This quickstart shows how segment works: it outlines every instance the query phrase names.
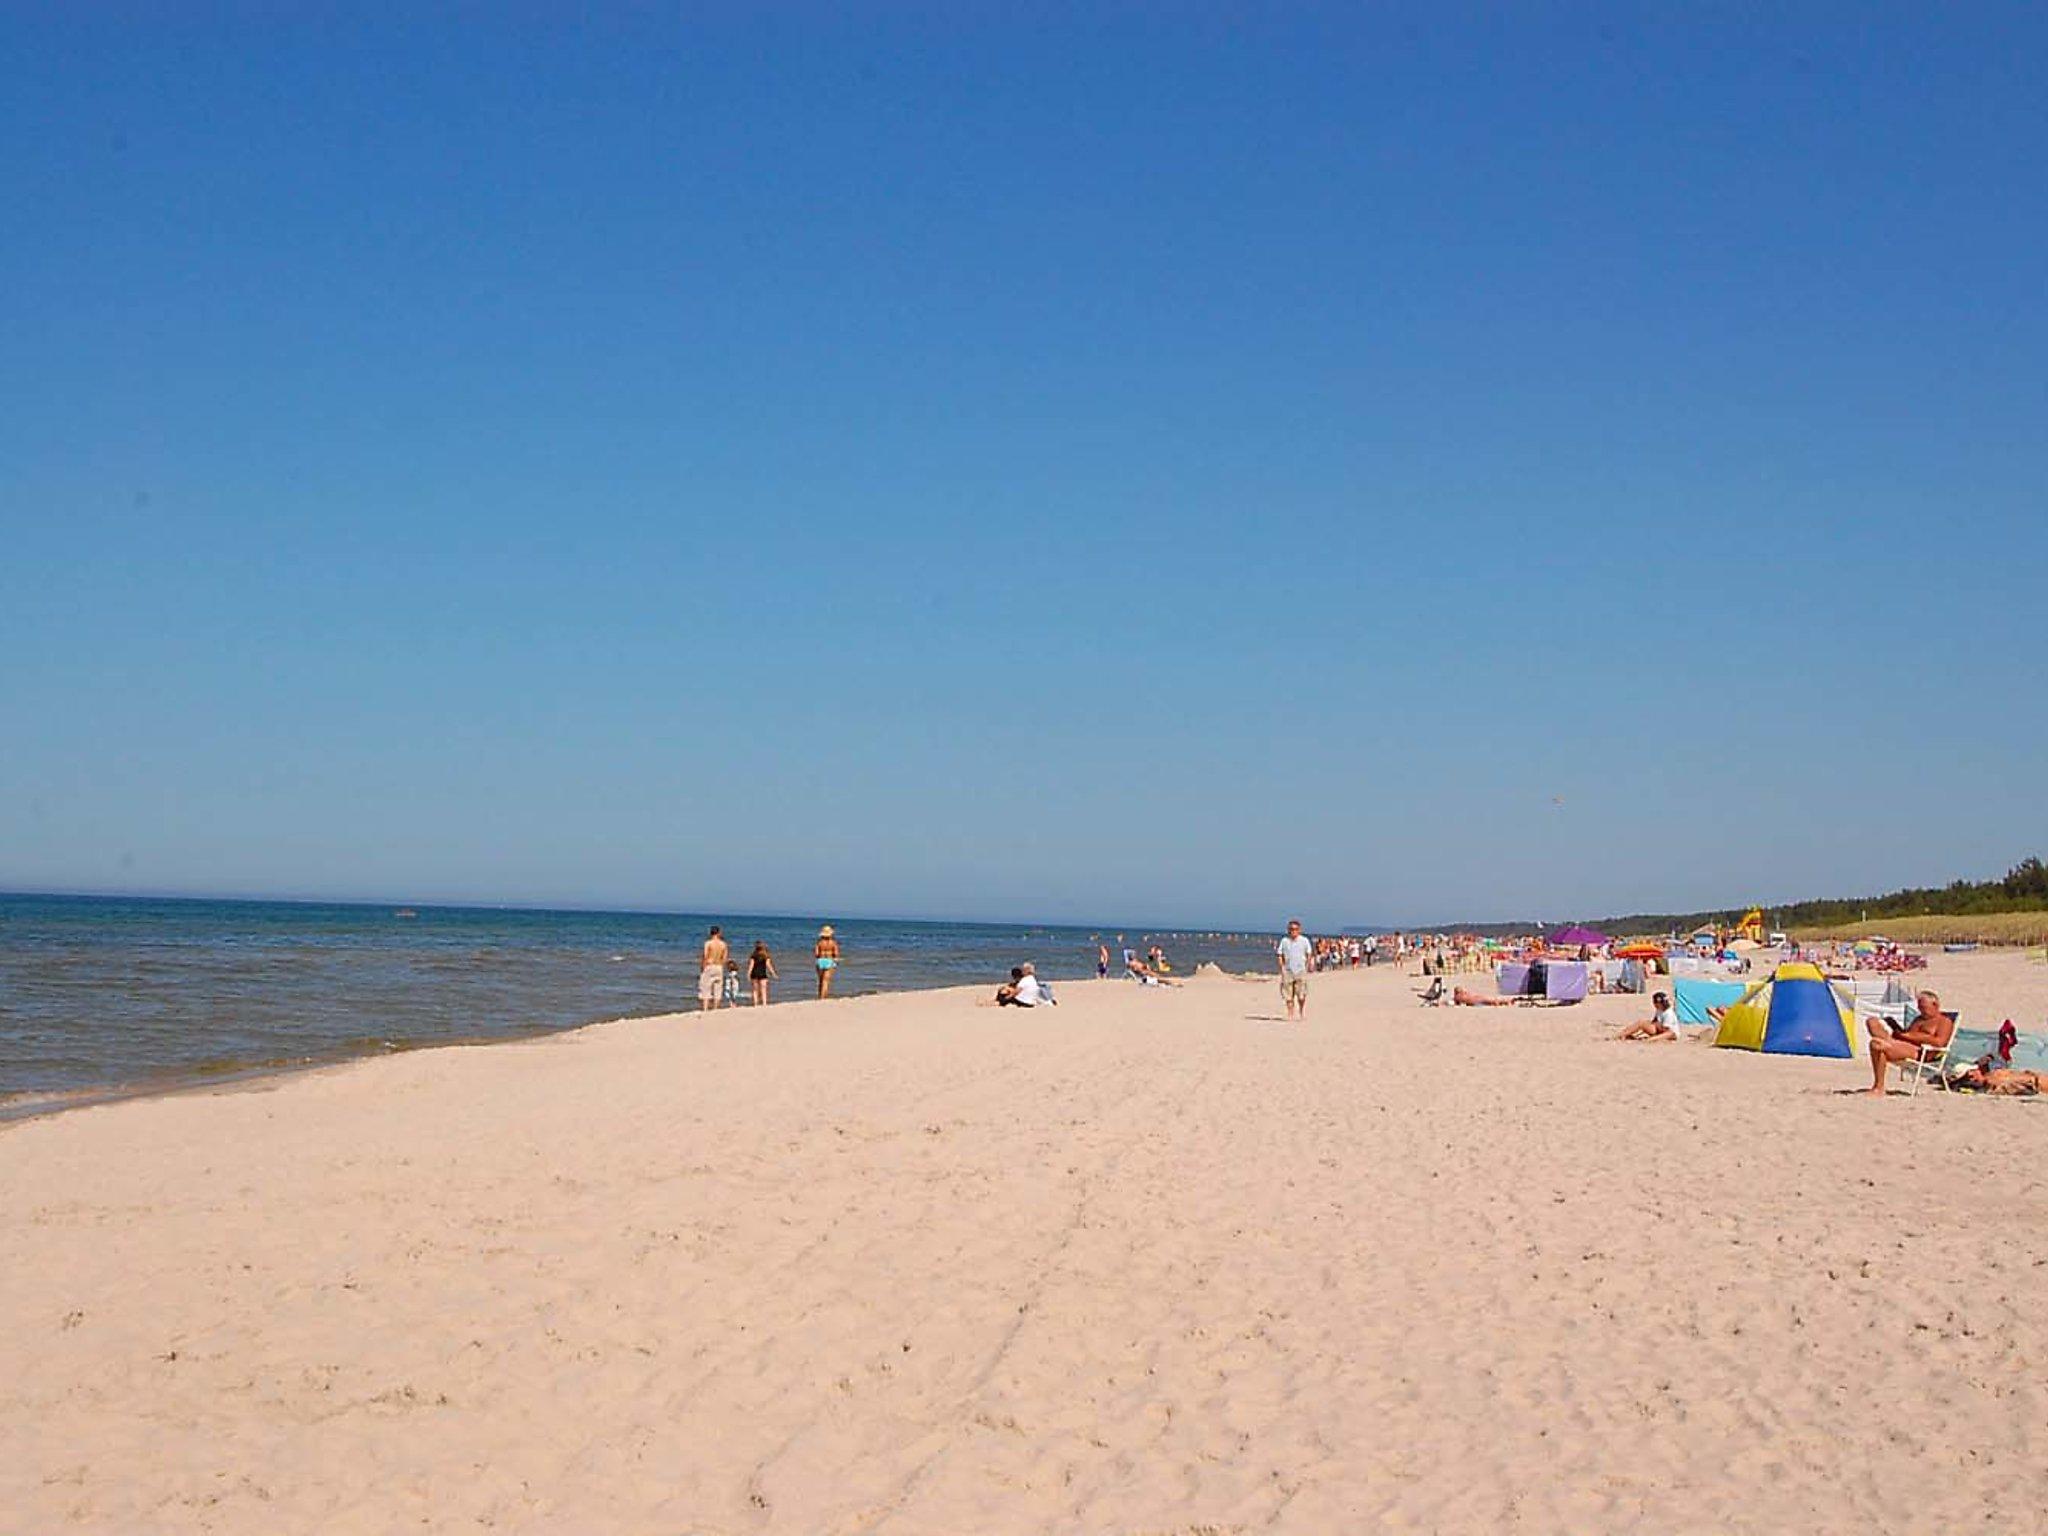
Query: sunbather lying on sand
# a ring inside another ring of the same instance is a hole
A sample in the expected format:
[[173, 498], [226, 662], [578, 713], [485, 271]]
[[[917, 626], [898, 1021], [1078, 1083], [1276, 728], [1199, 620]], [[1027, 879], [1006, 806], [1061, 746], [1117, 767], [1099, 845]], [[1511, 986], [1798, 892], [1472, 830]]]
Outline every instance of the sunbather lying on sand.
[[1622, 1041], [1639, 1040], [1679, 1039], [1678, 1020], [1668, 995], [1660, 992], [1653, 995], [1653, 1017], [1630, 1025], [1618, 1034], [1617, 1039]]
[[1954, 1074], [1949, 1079], [1951, 1086], [1973, 1089], [1993, 1094], [2028, 1097], [2036, 1095], [2048, 1089], [2048, 1073], [1995, 1066], [1990, 1064], [1994, 1058], [1986, 1057]]
[[1502, 1006], [1514, 1006], [1519, 999], [1511, 997], [1491, 997], [1470, 990], [1461, 985], [1455, 988], [1452, 995], [1454, 1005], [1487, 1007]]

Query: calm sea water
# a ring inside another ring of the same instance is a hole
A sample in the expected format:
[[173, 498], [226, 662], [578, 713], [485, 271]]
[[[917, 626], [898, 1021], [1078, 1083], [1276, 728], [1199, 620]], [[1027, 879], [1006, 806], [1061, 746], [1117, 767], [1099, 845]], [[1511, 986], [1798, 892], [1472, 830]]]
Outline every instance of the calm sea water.
[[[764, 939], [781, 973], [778, 1000], [814, 991], [809, 957], [820, 919], [419, 907], [411, 917], [391, 906], [0, 895], [0, 1104], [15, 1107], [129, 1086], [158, 1087], [216, 1076], [439, 1043], [509, 1037], [605, 1019], [694, 1008], [697, 954], [709, 923], [721, 923], [737, 955]], [[1116, 947], [1116, 931], [1069, 927], [832, 920], [845, 952], [835, 994], [996, 982], [1026, 958], [1048, 979], [1093, 975], [1096, 933]], [[1151, 935], [1129, 928], [1126, 940], [1141, 949], [1156, 940], [1181, 969], [1209, 959], [1234, 969], [1271, 966], [1271, 937]]]

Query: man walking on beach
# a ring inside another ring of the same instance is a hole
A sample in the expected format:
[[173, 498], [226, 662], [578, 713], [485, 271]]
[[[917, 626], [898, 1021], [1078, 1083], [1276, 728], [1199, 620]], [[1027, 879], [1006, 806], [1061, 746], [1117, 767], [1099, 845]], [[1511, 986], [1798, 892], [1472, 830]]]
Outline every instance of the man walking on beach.
[[1281, 993], [1286, 1017], [1290, 1022], [1300, 1017], [1304, 1022], [1308, 988], [1308, 973], [1312, 948], [1311, 941], [1304, 936], [1299, 920], [1290, 920], [1286, 936], [1276, 945]]
[[712, 1011], [719, 1007], [723, 998], [729, 946], [722, 936], [721, 927], [713, 925], [702, 949], [698, 995], [701, 1011]]

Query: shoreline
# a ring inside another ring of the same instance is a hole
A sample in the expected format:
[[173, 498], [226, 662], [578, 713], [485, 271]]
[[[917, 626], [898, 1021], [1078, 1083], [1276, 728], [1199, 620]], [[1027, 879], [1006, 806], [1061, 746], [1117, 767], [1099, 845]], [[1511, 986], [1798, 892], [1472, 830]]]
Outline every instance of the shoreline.
[[[0, 1066], [0, 1117], [45, 1114], [108, 1098], [184, 1090], [254, 1074], [297, 1071], [440, 1044], [527, 1036], [694, 1008], [700, 935], [671, 916], [572, 912], [427, 909], [412, 923], [377, 908], [305, 904], [87, 900], [36, 896], [0, 898]], [[854, 958], [836, 979], [834, 998], [996, 981], [1017, 959], [1033, 958], [1047, 977], [1075, 980], [1092, 973], [1096, 936], [1090, 931], [921, 921], [897, 925], [858, 921], [850, 931]], [[807, 1000], [815, 990], [807, 961], [814, 929], [758, 929], [741, 919], [784, 963], [777, 999]], [[1186, 940], [1184, 960], [1222, 959], [1260, 947], [1245, 940], [1204, 938]]]
[[[263, 1090], [264, 1085], [395, 1058], [437, 1052], [527, 1045], [619, 1024], [701, 1020], [705, 1011], [693, 1006], [668, 1012], [619, 1014], [563, 1025], [531, 1026], [493, 1034], [407, 1042], [387, 1042], [380, 1048], [277, 1062], [258, 1062], [210, 1071], [179, 1074], [175, 1080], [136, 1080], [69, 1091], [27, 1091], [0, 1097], [0, 1134], [10, 1126], [87, 1109], [137, 1102]], [[986, 987], [953, 983], [847, 993], [828, 998], [802, 997], [774, 1001], [759, 1010], [744, 1001], [713, 1010], [714, 1015], [764, 1013], [796, 1007], [958, 991], [993, 991], [993, 981]], [[1081, 986], [1082, 980], [1062, 979], [1055, 984], [1063, 988]]]

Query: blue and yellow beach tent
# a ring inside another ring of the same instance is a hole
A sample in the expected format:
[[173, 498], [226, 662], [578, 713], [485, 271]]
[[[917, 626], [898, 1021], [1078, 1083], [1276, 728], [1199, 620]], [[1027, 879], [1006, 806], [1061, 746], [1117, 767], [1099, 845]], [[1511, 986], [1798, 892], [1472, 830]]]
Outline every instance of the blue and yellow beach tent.
[[1725, 1010], [1713, 1044], [1768, 1053], [1850, 1058], [1858, 1053], [1860, 1042], [1855, 1013], [1817, 967], [1806, 963], [1785, 963]]

